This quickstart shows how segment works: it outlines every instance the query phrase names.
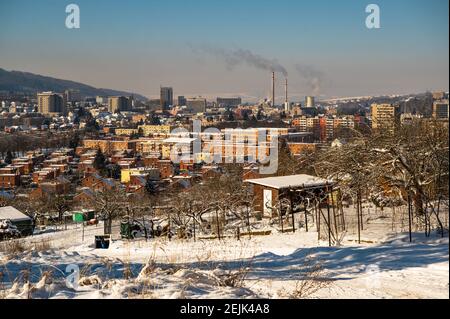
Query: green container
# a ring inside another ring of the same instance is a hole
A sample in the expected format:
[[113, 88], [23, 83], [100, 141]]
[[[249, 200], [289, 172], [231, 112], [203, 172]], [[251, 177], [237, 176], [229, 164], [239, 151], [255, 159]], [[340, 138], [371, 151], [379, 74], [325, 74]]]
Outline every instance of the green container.
[[73, 221], [79, 223], [83, 222], [84, 221], [84, 217], [83, 213], [77, 212], [78, 213], [74, 213], [73, 216]]

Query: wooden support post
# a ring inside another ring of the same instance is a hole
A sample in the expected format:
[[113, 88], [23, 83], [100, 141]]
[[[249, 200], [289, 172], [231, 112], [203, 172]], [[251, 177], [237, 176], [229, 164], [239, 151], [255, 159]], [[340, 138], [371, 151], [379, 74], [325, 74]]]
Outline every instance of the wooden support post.
[[295, 233], [295, 220], [293, 206], [293, 198], [291, 190], [289, 190], [290, 206], [290, 210], [292, 221], [293, 233]]
[[216, 208], [216, 214], [217, 230], [217, 234], [219, 241], [221, 238], [220, 234], [220, 230], [219, 219], [218, 211]]
[[331, 198], [333, 214], [333, 217], [335, 232], [337, 238], [338, 232], [338, 228], [337, 223], [336, 212], [334, 199], [333, 192], [333, 187], [331, 187]]
[[343, 231], [345, 231], [346, 230], [345, 219], [343, 207], [342, 200], [342, 195], [340, 192], [339, 197], [339, 207], [341, 208], [339, 208], [341, 212], [341, 218], [343, 227]]
[[195, 243], [196, 240], [196, 221], [194, 216], [193, 218], [193, 237]]
[[364, 230], [363, 215], [362, 198], [362, 195], [360, 191], [359, 196], [359, 200], [361, 221], [361, 231], [363, 231]]
[[169, 240], [170, 242], [171, 240], [171, 234], [170, 236], [171, 228], [171, 216], [169, 212], [168, 219], [168, 225], [167, 236]]
[[357, 196], [357, 200], [356, 205], [357, 211], [358, 233], [358, 242], [360, 245], [361, 241], [361, 232], [360, 234], [361, 230], [360, 214], [359, 209], [360, 209], [359, 202], [359, 193]]
[[250, 219], [249, 206], [247, 202], [247, 229], [249, 234], [249, 238], [251, 238], [251, 232]]
[[284, 233], [283, 219], [282, 214], [281, 208], [281, 204], [278, 198], [278, 207], [279, 217], [281, 229], [282, 233]]
[[293, 210], [292, 209], [291, 216], [293, 228], [293, 229], [294, 234], [296, 230], [295, 227], [295, 218]]
[[305, 224], [306, 232], [308, 232], [309, 231], [308, 226], [308, 222], [307, 211], [306, 202], [304, 205]]
[[327, 200], [327, 211], [328, 227], [328, 232], [329, 244], [330, 248], [332, 246], [331, 239], [331, 231], [330, 214], [330, 210], [329, 197]]
[[409, 228], [409, 239], [411, 243], [412, 241], [412, 218], [411, 201], [410, 193], [408, 190], [408, 210]]
[[316, 230], [317, 228], [317, 226], [318, 216], [316, 202], [314, 202], [314, 208], [313, 206], [315, 219], [314, 221], [316, 225]]
[[315, 205], [315, 210], [317, 214], [316, 218], [317, 222], [317, 228], [318, 236], [318, 240], [320, 240], [320, 231], [321, 215], [321, 211], [320, 204], [319, 202], [319, 207], [317, 210], [317, 205]]

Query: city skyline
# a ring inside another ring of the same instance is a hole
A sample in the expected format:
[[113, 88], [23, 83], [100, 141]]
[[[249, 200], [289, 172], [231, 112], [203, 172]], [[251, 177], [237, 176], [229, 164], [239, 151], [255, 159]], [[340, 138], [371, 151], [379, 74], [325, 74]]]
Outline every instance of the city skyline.
[[5, 25], [0, 32], [0, 43], [9, 44], [2, 47], [1, 68], [35, 73], [80, 82], [94, 86], [134, 92], [153, 98], [159, 97], [159, 87], [174, 87], [174, 95], [214, 97], [240, 96], [245, 101], [270, 98], [271, 86], [270, 70], [252, 61], [269, 62], [277, 66], [277, 104], [284, 101], [284, 71], [289, 74], [289, 96], [294, 100], [310, 95], [326, 98], [349, 96], [416, 93], [431, 90], [448, 90], [448, 1], [427, 1], [376, 1], [381, 10], [381, 29], [367, 29], [365, 25], [367, 1], [351, 1], [344, 3], [323, 0], [316, 3], [285, 1], [278, 3], [259, 1], [212, 3], [201, 1], [191, 4], [174, 1], [168, 4], [153, 2], [134, 1], [125, 7], [114, 1], [76, 1], [81, 10], [81, 29], [65, 28], [65, 7], [71, 2], [59, 1], [41, 1], [39, 8], [30, 1], [23, 0], [13, 2], [0, 1], [0, 18]]

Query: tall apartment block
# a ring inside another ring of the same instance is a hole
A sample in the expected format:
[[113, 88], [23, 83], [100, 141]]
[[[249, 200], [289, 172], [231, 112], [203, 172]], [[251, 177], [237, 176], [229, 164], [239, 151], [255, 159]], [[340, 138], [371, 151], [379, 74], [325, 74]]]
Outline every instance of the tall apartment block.
[[440, 100], [442, 101], [437, 101], [433, 103], [433, 113], [432, 111], [433, 118], [441, 120], [446, 119], [444, 120], [448, 120], [449, 118], [449, 101], [447, 100]]
[[395, 124], [395, 107], [390, 104], [372, 104], [371, 107], [372, 129], [386, 129], [393, 132]]
[[60, 94], [52, 92], [43, 92], [37, 94], [38, 106], [38, 112], [44, 114], [57, 115], [66, 114], [66, 102], [64, 96]]
[[131, 109], [131, 101], [129, 98], [122, 96], [119, 96], [115, 97], [110, 97], [109, 100], [108, 107], [108, 111], [112, 113], [128, 111], [132, 110]]

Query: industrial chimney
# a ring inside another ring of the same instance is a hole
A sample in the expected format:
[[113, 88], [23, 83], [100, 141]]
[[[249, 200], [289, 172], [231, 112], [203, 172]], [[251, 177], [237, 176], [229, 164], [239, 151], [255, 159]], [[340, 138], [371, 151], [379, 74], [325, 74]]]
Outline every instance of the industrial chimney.
[[272, 107], [275, 107], [275, 72], [272, 72]]
[[288, 80], [289, 79], [285, 78], [285, 102], [288, 102]]
[[290, 112], [290, 107], [288, 99], [288, 80], [289, 79], [285, 78], [285, 102], [284, 104], [285, 112], [288, 113]]

